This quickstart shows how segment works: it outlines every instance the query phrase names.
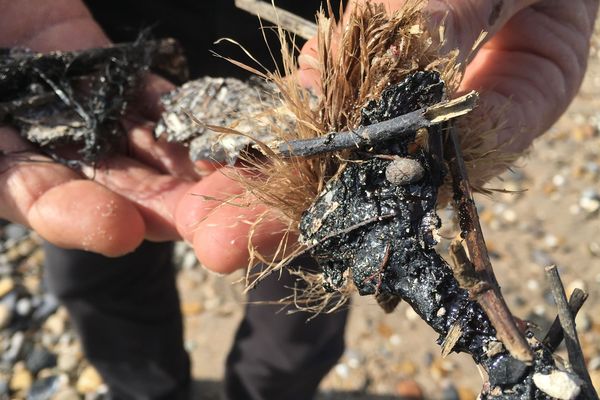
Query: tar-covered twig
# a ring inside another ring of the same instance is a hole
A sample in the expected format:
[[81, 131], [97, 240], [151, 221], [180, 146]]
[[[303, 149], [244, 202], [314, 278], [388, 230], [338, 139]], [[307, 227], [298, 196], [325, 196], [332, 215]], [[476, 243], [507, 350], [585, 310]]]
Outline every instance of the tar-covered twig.
[[474, 93], [470, 93], [457, 99], [447, 102], [440, 103], [431, 107], [426, 107], [386, 120], [368, 125], [363, 125], [352, 131], [342, 132], [332, 132], [327, 135], [309, 139], [285, 142], [277, 145], [278, 152], [284, 157], [306, 157], [348, 149], [358, 149], [374, 146], [393, 139], [402, 141], [420, 129], [427, 128], [452, 119], [470, 112], [474, 107], [478, 96]]
[[557, 305], [558, 315], [562, 328], [570, 362], [574, 371], [584, 382], [582, 389], [582, 393], [585, 400], [597, 400], [598, 396], [594, 389], [588, 372], [586, 366], [582, 350], [580, 345], [575, 326], [574, 315], [571, 310], [567, 301], [565, 291], [556, 266], [552, 265], [545, 268], [547, 277], [549, 281], [554, 299]]
[[[560, 322], [560, 318], [557, 316], [543, 339], [543, 343], [553, 352], [556, 350], [564, 338], [564, 334]], [[587, 299], [589, 294], [578, 288], [576, 288], [569, 299], [569, 308], [574, 318], [578, 315], [577, 314]]]
[[531, 363], [534, 357], [532, 351], [523, 335], [517, 327], [513, 318], [500, 292], [490, 261], [468, 179], [459, 141], [455, 129], [450, 127], [449, 132], [450, 148], [452, 152], [452, 159], [450, 166], [453, 182], [455, 200], [457, 208], [460, 227], [468, 248], [471, 262], [478, 277], [478, 281], [468, 290], [476, 296], [477, 300], [488, 316], [497, 332], [498, 337], [514, 357], [523, 362]]

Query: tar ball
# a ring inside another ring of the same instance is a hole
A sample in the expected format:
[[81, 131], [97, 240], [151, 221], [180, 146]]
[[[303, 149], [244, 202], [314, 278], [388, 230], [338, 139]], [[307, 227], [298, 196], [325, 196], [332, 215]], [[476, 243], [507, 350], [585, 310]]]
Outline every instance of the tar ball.
[[397, 158], [390, 162], [387, 167], [385, 173], [386, 179], [391, 183], [398, 186], [410, 184], [418, 181], [422, 179], [424, 175], [424, 169], [420, 163], [417, 160], [408, 158]]

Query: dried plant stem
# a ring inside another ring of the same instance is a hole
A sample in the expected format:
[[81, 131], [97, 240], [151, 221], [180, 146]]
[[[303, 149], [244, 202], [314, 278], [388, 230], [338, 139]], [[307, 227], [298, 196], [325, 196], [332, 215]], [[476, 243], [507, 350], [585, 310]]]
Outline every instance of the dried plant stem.
[[568, 351], [569, 359], [574, 371], [585, 382], [582, 386], [582, 392], [586, 399], [593, 400], [599, 399], [592, 385], [591, 379], [587, 370], [584, 358], [575, 327], [574, 315], [571, 311], [569, 307], [563, 285], [560, 278], [556, 265], [552, 265], [545, 268], [546, 274], [550, 284], [552, 292], [558, 308], [558, 315], [564, 334], [565, 343]]
[[[563, 340], [564, 336], [559, 317], [557, 316], [544, 338], [543, 342], [549, 349], [553, 353]], [[574, 318], [575, 318], [577, 314], [587, 299], [588, 298], [588, 294], [580, 289], [575, 289], [569, 299], [569, 308]]]
[[460, 227], [468, 248], [473, 269], [477, 279], [470, 282], [469, 290], [486, 313], [497, 332], [497, 336], [502, 342], [513, 357], [528, 364], [533, 361], [534, 356], [532, 351], [523, 335], [517, 327], [505, 301], [500, 292], [491, 264], [481, 229], [477, 212], [473, 198], [459, 141], [455, 129], [451, 126], [449, 130], [450, 148], [454, 159], [450, 163], [450, 170], [452, 175], [455, 200], [458, 211]]
[[276, 24], [283, 29], [296, 34], [301, 37], [308, 40], [316, 36], [317, 32], [317, 28], [316, 24], [287, 11], [266, 2], [258, 0], [235, 0], [235, 6], [252, 14]]

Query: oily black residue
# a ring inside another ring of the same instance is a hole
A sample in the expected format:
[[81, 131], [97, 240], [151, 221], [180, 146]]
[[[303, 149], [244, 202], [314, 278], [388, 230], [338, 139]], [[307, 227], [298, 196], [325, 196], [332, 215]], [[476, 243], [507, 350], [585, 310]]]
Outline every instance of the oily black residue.
[[96, 161], [116, 146], [122, 143], [125, 133], [118, 120], [124, 113], [141, 75], [154, 65], [161, 71], [179, 67], [168, 64], [179, 56], [177, 44], [173, 41], [147, 41], [143, 36], [135, 42], [116, 45], [110, 47], [68, 52], [37, 53], [23, 48], [0, 49], [0, 122], [15, 125], [24, 138], [39, 146], [40, 150], [60, 161], [68, 162], [60, 156], [60, 148], [66, 144], [76, 145], [84, 162]]
[[[440, 335], [439, 342], [443, 341], [452, 326], [458, 325], [462, 333], [453, 350], [467, 352], [489, 372], [491, 385], [507, 389], [502, 394], [510, 392], [513, 399], [547, 398], [532, 385], [531, 375], [543, 365], [553, 365], [542, 350], [533, 369], [514, 359], [504, 350], [490, 356], [486, 354], [489, 343], [498, 341], [490, 321], [479, 305], [469, 298], [468, 292], [460, 287], [447, 264], [434, 249], [435, 241], [431, 231], [441, 225], [435, 210], [440, 179], [436, 176], [442, 169], [424, 149], [409, 154], [407, 143], [389, 143], [372, 150], [373, 157], [364, 157], [364, 152], [356, 153], [354, 162], [350, 162], [339, 176], [331, 180], [310, 209], [305, 212], [300, 224], [301, 238], [321, 267], [329, 290], [336, 290], [345, 284], [346, 279], [351, 279], [362, 295], [398, 296], [407, 302]], [[379, 122], [381, 118], [391, 118], [440, 101], [443, 94], [443, 86], [437, 74], [428, 72], [417, 72], [399, 84], [386, 90], [380, 102], [371, 102], [363, 112], [363, 121], [370, 123]], [[417, 159], [426, 171], [424, 179], [408, 185], [396, 186], [386, 180], [384, 171], [391, 160], [374, 156], [381, 153]], [[496, 395], [488, 398], [509, 398]]]

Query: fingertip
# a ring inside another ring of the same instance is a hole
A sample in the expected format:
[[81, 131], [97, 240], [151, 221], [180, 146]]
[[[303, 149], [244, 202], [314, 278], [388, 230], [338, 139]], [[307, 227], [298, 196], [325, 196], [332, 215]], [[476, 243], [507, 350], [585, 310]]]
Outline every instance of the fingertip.
[[[193, 238], [193, 246], [200, 263], [212, 271], [223, 274], [227, 274], [243, 268], [252, 267], [251, 263], [259, 260], [251, 260], [251, 251], [256, 253], [267, 259], [272, 259], [280, 249], [280, 244], [288, 226], [278, 218], [271, 215], [262, 207], [258, 207], [240, 212], [240, 208], [230, 207], [223, 207], [212, 213], [201, 223]], [[284, 255], [281, 251], [278, 258]]]
[[306, 88], [311, 88], [315, 90], [320, 90], [320, 68], [318, 60], [318, 41], [316, 37], [307, 41], [302, 48], [301, 53], [298, 58], [299, 69], [298, 73], [299, 83]]
[[44, 193], [33, 205], [29, 211], [28, 216], [31, 227], [45, 239], [58, 246], [66, 248], [74, 248], [102, 254], [111, 257], [117, 257], [132, 251], [140, 245], [144, 238], [145, 232], [145, 225], [142, 217], [133, 204], [122, 197], [104, 187], [87, 180], [74, 180], [55, 187]]

